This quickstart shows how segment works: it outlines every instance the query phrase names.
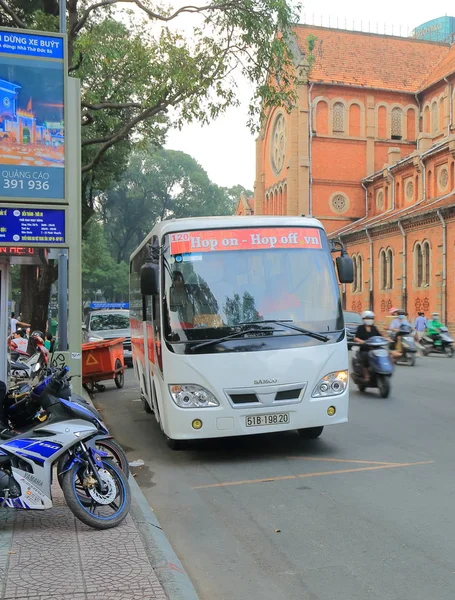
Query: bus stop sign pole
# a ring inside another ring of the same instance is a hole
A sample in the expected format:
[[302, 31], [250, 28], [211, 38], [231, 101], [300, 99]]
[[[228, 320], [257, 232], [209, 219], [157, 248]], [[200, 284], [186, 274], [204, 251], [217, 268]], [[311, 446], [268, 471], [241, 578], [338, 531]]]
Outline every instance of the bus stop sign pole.
[[[58, 344], [59, 350], [65, 351], [68, 347], [68, 260], [66, 250], [59, 251], [58, 266]], [[66, 0], [59, 0], [59, 25], [60, 33], [66, 33]]]

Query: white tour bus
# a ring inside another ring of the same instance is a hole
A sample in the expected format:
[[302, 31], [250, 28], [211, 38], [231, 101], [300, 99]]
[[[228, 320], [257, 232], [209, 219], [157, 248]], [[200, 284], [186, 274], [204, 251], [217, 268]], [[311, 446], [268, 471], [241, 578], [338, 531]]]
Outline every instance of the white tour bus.
[[170, 446], [175, 449], [182, 440], [223, 437], [296, 429], [303, 437], [318, 438], [325, 425], [347, 422], [348, 417], [348, 354], [341, 302], [332, 253], [339, 252], [336, 263], [340, 283], [352, 283], [353, 264], [341, 245], [329, 242], [321, 223], [315, 219], [292, 217], [208, 217], [164, 221], [157, 224], [130, 258], [130, 316], [134, 367], [146, 411], [153, 411]]

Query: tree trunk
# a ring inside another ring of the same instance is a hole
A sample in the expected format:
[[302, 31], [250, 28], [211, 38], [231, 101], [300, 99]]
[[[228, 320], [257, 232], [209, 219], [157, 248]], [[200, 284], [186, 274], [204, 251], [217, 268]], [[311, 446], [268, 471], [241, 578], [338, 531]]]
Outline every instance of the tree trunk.
[[49, 264], [45, 264], [40, 267], [40, 275], [37, 284], [36, 294], [34, 300], [31, 321], [31, 330], [39, 330], [45, 333], [47, 329], [48, 313], [52, 283], [57, 279], [57, 268], [53, 265], [54, 261], [49, 261]]
[[22, 315], [22, 320], [27, 323], [31, 322], [34, 300], [37, 293], [38, 273], [39, 268], [36, 266], [22, 265], [20, 273], [20, 285], [21, 291], [19, 309], [17, 312]]

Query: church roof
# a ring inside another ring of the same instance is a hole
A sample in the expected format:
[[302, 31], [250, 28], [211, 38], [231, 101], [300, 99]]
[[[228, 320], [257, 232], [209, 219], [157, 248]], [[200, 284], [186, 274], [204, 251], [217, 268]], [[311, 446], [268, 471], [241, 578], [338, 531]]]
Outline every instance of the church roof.
[[310, 35], [317, 37], [312, 54], [315, 58], [309, 77], [309, 81], [333, 84], [342, 84], [377, 89], [415, 93], [420, 89], [426, 79], [430, 80], [432, 72], [436, 73], [436, 68], [442, 65], [443, 59], [448, 58], [450, 46], [442, 43], [409, 38], [342, 30], [306, 25], [296, 25], [295, 30], [300, 50], [308, 57], [308, 39]]
[[381, 214], [371, 217], [365, 217], [351, 224], [329, 234], [329, 238], [345, 237], [343, 236], [354, 234], [366, 229], [371, 229], [402, 220], [407, 220], [411, 218], [423, 215], [441, 209], [455, 206], [455, 193], [451, 193], [440, 197], [417, 202], [413, 205], [402, 209], [389, 210]]
[[455, 72], [455, 45], [452, 45], [449, 50], [442, 59], [432, 72], [424, 80], [421, 86], [422, 89], [427, 88], [436, 83], [445, 77]]

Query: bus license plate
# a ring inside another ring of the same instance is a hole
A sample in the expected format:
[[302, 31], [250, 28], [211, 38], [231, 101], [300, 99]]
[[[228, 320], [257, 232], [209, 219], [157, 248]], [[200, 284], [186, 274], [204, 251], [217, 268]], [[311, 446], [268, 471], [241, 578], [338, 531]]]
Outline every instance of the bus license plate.
[[281, 424], [286, 424], [290, 422], [289, 413], [276, 413], [272, 414], [249, 416], [246, 417], [246, 426], [248, 427], [263, 426]]

